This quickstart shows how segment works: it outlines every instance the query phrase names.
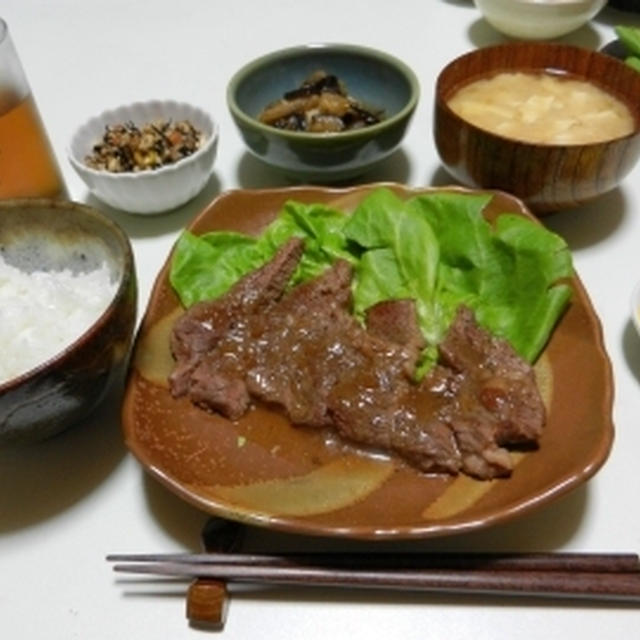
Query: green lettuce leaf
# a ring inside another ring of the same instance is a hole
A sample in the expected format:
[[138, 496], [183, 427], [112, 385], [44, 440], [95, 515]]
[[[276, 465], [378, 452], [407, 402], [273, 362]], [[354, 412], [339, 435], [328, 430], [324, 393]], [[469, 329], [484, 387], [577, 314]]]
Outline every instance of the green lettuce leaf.
[[179, 237], [174, 249], [169, 277], [172, 286], [178, 294], [182, 304], [187, 308], [201, 300], [216, 298], [225, 293], [240, 277], [264, 263], [269, 258], [262, 255], [254, 238], [237, 233], [229, 232], [208, 233], [197, 236], [185, 230]]
[[442, 340], [460, 304], [473, 308], [479, 323], [491, 332], [510, 341], [523, 358], [533, 362], [541, 352], [571, 296], [571, 287], [566, 281], [573, 273], [570, 253], [564, 240], [537, 223], [511, 213], [500, 214], [493, 225], [486, 221], [482, 212], [492, 197], [488, 194], [430, 193], [402, 200], [389, 189], [381, 188], [369, 193], [350, 216], [324, 205], [288, 201], [276, 219], [256, 238], [230, 232], [209, 232], [197, 237], [185, 230], [175, 245], [169, 280], [185, 306], [221, 295], [243, 275], [267, 262], [292, 235], [305, 239], [304, 254], [291, 280], [291, 286], [319, 275], [338, 258], [347, 259], [354, 267], [353, 297], [355, 314], [361, 321], [367, 308], [383, 300], [409, 298], [415, 299], [420, 327], [428, 343], [418, 367], [417, 376], [429, 370], [437, 356], [437, 344]]
[[640, 56], [640, 28], [638, 28], [626, 25], [619, 25], [614, 27], [614, 31], [620, 40], [624, 45], [628, 51], [630, 55]]
[[342, 229], [346, 218], [344, 213], [321, 204], [305, 204], [288, 200], [276, 219], [265, 231], [258, 241], [259, 246], [264, 249], [266, 255], [270, 257], [292, 236], [303, 238], [305, 242], [305, 249], [301, 260], [293, 276], [292, 285], [316, 277], [337, 259], [342, 258], [354, 263], [356, 258], [347, 250]]
[[[434, 324], [433, 306], [439, 253], [439, 245], [432, 229], [424, 217], [416, 213], [394, 194], [385, 188], [373, 192], [362, 201], [345, 224], [343, 231], [348, 240], [358, 245], [364, 252], [361, 256], [354, 287], [354, 311], [359, 316], [370, 306], [386, 299], [413, 298], [416, 302], [420, 324], [429, 342], [435, 342], [438, 336], [432, 331]], [[369, 256], [370, 252], [378, 255]], [[377, 288], [371, 285], [378, 283]]]
[[257, 238], [239, 233], [223, 231], [207, 232], [198, 237], [186, 230], [181, 234], [174, 249], [169, 275], [170, 281], [184, 307], [188, 307], [199, 301], [216, 298], [223, 294], [242, 276], [266, 263], [287, 240], [294, 236], [301, 237], [306, 241], [304, 254], [292, 278], [291, 285], [316, 277], [338, 258], [344, 258], [354, 263], [355, 259], [345, 248], [345, 240], [341, 230], [345, 220], [344, 213], [320, 204], [305, 204], [291, 201], [286, 203], [275, 221]]
[[619, 39], [623, 44], [628, 54], [625, 59], [627, 65], [640, 72], [640, 28], [623, 25], [614, 26], [614, 29]]

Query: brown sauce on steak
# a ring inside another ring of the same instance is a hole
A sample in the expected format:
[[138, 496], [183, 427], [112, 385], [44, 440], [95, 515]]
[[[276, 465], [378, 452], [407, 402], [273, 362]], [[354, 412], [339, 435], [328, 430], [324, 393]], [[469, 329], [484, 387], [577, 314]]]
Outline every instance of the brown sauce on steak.
[[483, 479], [509, 475], [513, 467], [506, 445], [536, 444], [544, 424], [545, 412], [531, 366], [522, 360], [505, 341], [497, 339], [477, 325], [470, 309], [461, 307], [439, 350], [441, 362], [418, 384], [412, 378], [424, 342], [412, 300], [385, 301], [368, 310], [365, 327], [350, 313], [351, 266], [339, 260], [320, 277], [286, 291], [286, 284], [303, 250], [301, 240], [290, 240], [269, 263], [240, 280], [227, 294], [216, 300], [193, 305], [174, 325], [171, 345], [176, 364], [169, 381], [173, 396], [186, 395], [205, 410], [218, 412], [232, 420], [241, 417], [255, 400], [283, 412], [294, 424], [335, 430], [344, 440], [395, 454], [422, 471], [454, 474], [461, 472]]

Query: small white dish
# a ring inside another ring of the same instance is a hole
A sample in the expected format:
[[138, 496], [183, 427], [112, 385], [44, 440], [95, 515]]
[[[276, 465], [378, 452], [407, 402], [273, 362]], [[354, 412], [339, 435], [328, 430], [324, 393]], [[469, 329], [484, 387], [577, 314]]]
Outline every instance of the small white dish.
[[521, 39], [541, 40], [556, 38], [576, 30], [585, 24], [599, 12], [606, 5], [606, 0], [474, 0], [477, 7], [481, 12], [486, 20], [498, 31], [510, 37]]
[[[216, 155], [219, 134], [218, 125], [204, 110], [188, 104], [171, 100], [152, 100], [144, 102], [138, 102], [105, 111], [80, 126], [71, 139], [68, 151], [69, 162], [94, 195], [112, 207], [136, 214], [156, 214], [176, 208], [190, 200], [203, 188], [210, 176]], [[106, 126], [132, 121], [139, 126], [159, 119], [175, 121], [187, 120], [204, 134], [205, 140], [201, 148], [191, 155], [175, 163], [151, 170], [136, 172], [116, 173], [91, 168], [86, 165], [85, 158], [94, 146], [103, 136]]]
[[637, 332], [640, 336], [640, 282], [638, 282], [634, 288], [632, 293], [631, 300], [631, 314], [633, 323]]

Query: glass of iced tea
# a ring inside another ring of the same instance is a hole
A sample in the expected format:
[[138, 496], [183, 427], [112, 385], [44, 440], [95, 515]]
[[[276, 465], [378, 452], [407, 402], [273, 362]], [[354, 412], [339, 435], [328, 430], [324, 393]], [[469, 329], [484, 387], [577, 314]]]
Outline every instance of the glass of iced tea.
[[31, 197], [65, 197], [66, 191], [61, 173], [16, 51], [10, 36], [7, 25], [0, 17], [0, 199]]

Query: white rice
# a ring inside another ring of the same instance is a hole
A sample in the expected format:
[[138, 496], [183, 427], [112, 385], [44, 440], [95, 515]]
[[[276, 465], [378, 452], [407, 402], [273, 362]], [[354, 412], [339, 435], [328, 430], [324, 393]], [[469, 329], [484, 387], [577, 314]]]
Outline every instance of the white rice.
[[70, 270], [25, 272], [6, 263], [0, 254], [0, 384], [28, 371], [59, 353], [81, 335], [101, 315], [115, 295], [117, 284], [110, 281], [110, 272], [105, 264], [91, 272], [73, 274]]

